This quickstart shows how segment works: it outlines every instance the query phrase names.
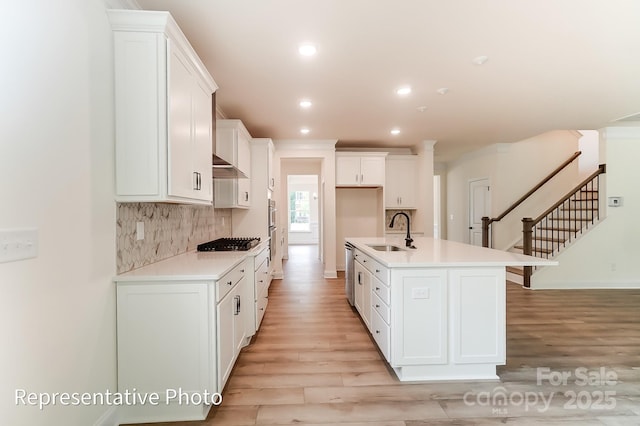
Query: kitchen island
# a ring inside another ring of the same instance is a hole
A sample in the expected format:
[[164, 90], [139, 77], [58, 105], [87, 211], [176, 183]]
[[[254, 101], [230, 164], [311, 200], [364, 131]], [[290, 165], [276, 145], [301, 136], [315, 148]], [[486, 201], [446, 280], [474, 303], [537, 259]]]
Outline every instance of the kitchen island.
[[506, 364], [506, 266], [541, 266], [558, 264], [553, 261], [454, 242], [429, 238], [416, 238], [413, 242], [415, 249], [405, 247], [404, 238], [346, 238], [355, 248], [354, 278], [355, 306], [382, 353], [401, 381], [497, 380], [496, 366]]

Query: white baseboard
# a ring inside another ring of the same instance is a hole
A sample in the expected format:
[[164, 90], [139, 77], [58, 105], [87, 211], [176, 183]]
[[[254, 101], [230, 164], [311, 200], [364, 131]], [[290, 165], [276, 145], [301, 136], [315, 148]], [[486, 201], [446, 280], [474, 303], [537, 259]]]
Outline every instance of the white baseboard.
[[325, 270], [324, 273], [324, 278], [329, 278], [327, 279], [333, 278], [337, 278], [337, 271], [335, 270]]
[[531, 286], [532, 289], [605, 289], [609, 290], [636, 289], [640, 289], [640, 282], [634, 281], [614, 282], [604, 283], [600, 281], [594, 282], [586, 282], [582, 281], [576, 282], [572, 282], [562, 281], [554, 282], [536, 283], [534, 279], [532, 279]]
[[507, 280], [517, 284], [523, 285], [523, 276], [521, 275], [506, 271], [506, 278]]
[[119, 418], [117, 410], [115, 406], [109, 408], [94, 424], [94, 426], [119, 426]]

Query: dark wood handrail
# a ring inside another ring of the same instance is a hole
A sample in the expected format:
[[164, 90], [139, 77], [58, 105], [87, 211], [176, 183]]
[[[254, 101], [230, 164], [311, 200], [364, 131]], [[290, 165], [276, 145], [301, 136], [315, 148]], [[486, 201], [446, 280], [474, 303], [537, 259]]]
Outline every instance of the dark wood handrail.
[[598, 169], [588, 177], [570, 191], [563, 197], [557, 202], [543, 213], [536, 218], [532, 220], [534, 226], [538, 223], [545, 217], [561, 205], [573, 195], [597, 176], [601, 174], [606, 173], [606, 164], [600, 164]]
[[[587, 216], [565, 216], [564, 208], [572, 202], [585, 200], [590, 203], [592, 210], [594, 206], [598, 209], [600, 200], [600, 190], [599, 175], [606, 173], [606, 164], [601, 164], [596, 171], [581, 182], [544, 212], [534, 219], [528, 217], [522, 218], [523, 230], [523, 254], [548, 258], [563, 246], [566, 247], [566, 242], [571, 241], [572, 237], [577, 237], [578, 233], [599, 219], [599, 211], [593, 212]], [[523, 286], [528, 288], [531, 284], [531, 277], [533, 270], [532, 266], [523, 267]], [[539, 233], [546, 238], [539, 240], [545, 242], [546, 246], [534, 246], [535, 235]], [[576, 197], [581, 191], [595, 192], [596, 196], [591, 195], [586, 199]], [[563, 224], [549, 227], [549, 223], [553, 223], [560, 220]], [[538, 228], [544, 221], [548, 225]], [[570, 223], [564, 226], [566, 222]], [[579, 221], [579, 225], [575, 221]]]
[[582, 154], [582, 151], [577, 151], [554, 170], [524, 195], [510, 206], [500, 215], [494, 218], [482, 217], [482, 243], [484, 247], [489, 247], [489, 227], [493, 222], [497, 222], [501, 220], [539, 189]]

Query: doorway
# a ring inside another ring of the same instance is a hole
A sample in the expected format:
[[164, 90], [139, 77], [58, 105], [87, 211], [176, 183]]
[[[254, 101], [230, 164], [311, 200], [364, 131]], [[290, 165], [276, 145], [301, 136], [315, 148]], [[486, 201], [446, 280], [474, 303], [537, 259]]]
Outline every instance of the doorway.
[[320, 240], [319, 235], [320, 224], [319, 215], [319, 175], [287, 175], [287, 240], [289, 245], [307, 245], [318, 246]]
[[482, 217], [490, 216], [491, 212], [490, 182], [488, 178], [482, 178], [469, 181], [469, 236], [469, 244], [478, 246], [482, 246]]

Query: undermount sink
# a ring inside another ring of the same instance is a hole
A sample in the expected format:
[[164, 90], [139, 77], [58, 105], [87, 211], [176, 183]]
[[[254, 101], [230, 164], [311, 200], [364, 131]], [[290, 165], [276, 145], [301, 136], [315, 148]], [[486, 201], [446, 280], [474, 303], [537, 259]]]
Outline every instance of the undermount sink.
[[385, 251], [389, 252], [394, 251], [403, 251], [404, 249], [394, 245], [367, 245], [377, 251]]

